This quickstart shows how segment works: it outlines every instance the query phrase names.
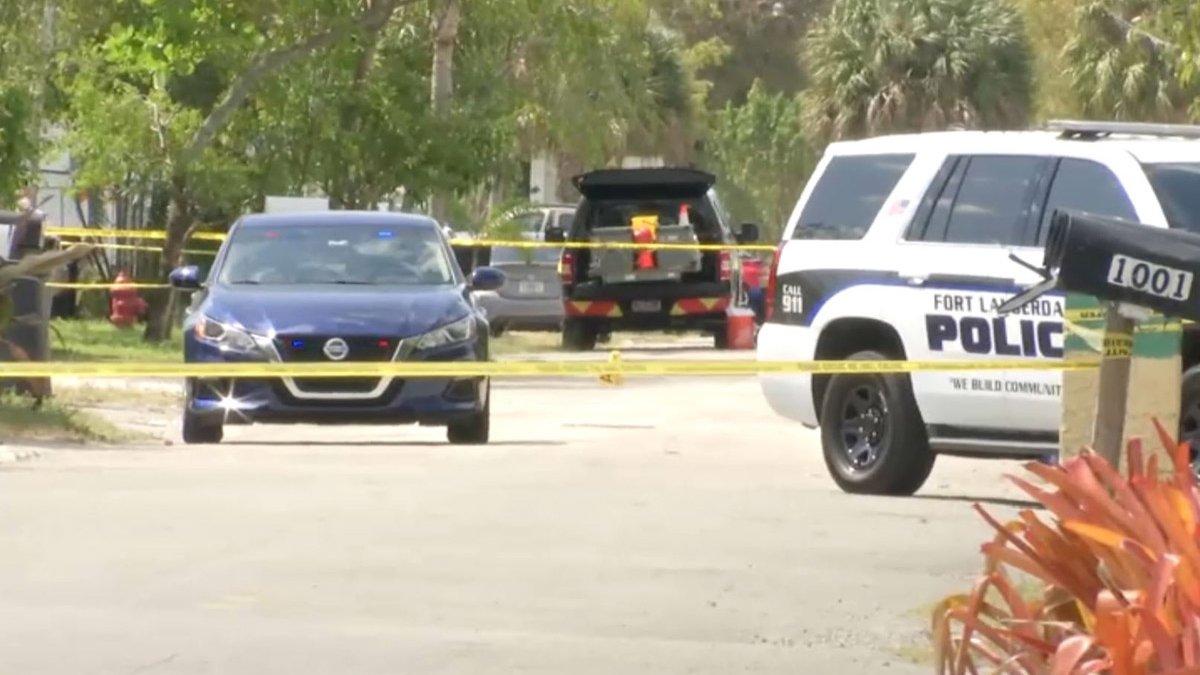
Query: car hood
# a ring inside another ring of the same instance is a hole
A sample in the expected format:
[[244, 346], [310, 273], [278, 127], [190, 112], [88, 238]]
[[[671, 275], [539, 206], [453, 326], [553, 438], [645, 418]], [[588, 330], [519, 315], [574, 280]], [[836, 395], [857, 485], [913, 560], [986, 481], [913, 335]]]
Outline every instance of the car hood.
[[463, 317], [472, 311], [460, 287], [414, 289], [369, 287], [333, 287], [322, 285], [284, 288], [247, 288], [215, 287], [199, 310], [214, 320], [239, 325], [256, 334], [291, 334], [380, 335], [401, 338], [425, 333]]

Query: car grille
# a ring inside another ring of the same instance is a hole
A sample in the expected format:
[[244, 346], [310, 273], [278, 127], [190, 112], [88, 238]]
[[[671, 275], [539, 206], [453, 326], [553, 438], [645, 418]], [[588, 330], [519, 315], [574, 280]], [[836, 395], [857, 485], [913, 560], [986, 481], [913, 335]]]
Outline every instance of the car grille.
[[[386, 336], [354, 336], [350, 337], [327, 335], [278, 335], [276, 339], [276, 347], [283, 362], [301, 363], [334, 362], [323, 351], [328, 340], [339, 337], [345, 342], [349, 353], [339, 362], [387, 362], [393, 359], [399, 340]], [[296, 389], [304, 393], [330, 395], [344, 394], [349, 395], [361, 395], [369, 393], [379, 385], [380, 378], [344, 377], [325, 378], [294, 378], [292, 382]]]
[[332, 360], [322, 351], [328, 340], [338, 337], [345, 341], [349, 349], [348, 354], [343, 361], [362, 362], [385, 362], [392, 359], [398, 340], [385, 336], [346, 337], [329, 335], [276, 336], [276, 346], [284, 362], [323, 362]]

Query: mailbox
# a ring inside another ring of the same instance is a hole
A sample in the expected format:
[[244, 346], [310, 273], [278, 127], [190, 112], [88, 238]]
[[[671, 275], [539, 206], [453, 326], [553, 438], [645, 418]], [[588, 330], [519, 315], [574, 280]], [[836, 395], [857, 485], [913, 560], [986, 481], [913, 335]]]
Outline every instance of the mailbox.
[[1200, 275], [1200, 235], [1072, 211], [1058, 210], [1052, 219], [1044, 254], [1044, 269], [1057, 277], [1057, 288], [1093, 296], [1104, 301], [1117, 302], [1148, 308], [1168, 316], [1200, 320], [1200, 289], [1196, 286]]

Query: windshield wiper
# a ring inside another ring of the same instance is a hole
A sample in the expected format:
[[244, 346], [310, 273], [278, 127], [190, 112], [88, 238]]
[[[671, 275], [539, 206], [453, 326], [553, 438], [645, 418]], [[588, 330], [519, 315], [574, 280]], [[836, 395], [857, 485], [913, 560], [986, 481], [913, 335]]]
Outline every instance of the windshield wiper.
[[232, 285], [257, 285], [262, 283], [256, 280], [250, 279], [241, 279], [243, 280], [238, 280], [227, 282]]
[[340, 285], [377, 285], [373, 282], [356, 280], [338, 280], [329, 283]]

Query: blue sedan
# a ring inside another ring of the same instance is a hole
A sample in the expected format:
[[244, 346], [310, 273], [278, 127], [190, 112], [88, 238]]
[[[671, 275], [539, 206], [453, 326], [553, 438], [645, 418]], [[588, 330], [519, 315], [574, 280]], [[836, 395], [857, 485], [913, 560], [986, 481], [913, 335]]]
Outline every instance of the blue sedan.
[[[184, 360], [189, 363], [364, 361], [487, 361], [489, 324], [472, 299], [472, 290], [495, 290], [506, 281], [502, 271], [482, 266], [466, 279], [441, 228], [429, 217], [395, 213], [334, 211], [315, 213], [244, 216], [232, 226], [204, 282], [194, 265], [171, 272], [172, 287], [194, 292], [184, 323]], [[182, 435], [186, 443], [220, 443], [225, 425], [261, 423], [364, 424], [415, 424], [445, 426], [450, 443], [481, 444], [489, 442], [490, 382], [486, 377], [442, 378], [275, 378], [253, 379], [191, 378], [187, 380]]]

